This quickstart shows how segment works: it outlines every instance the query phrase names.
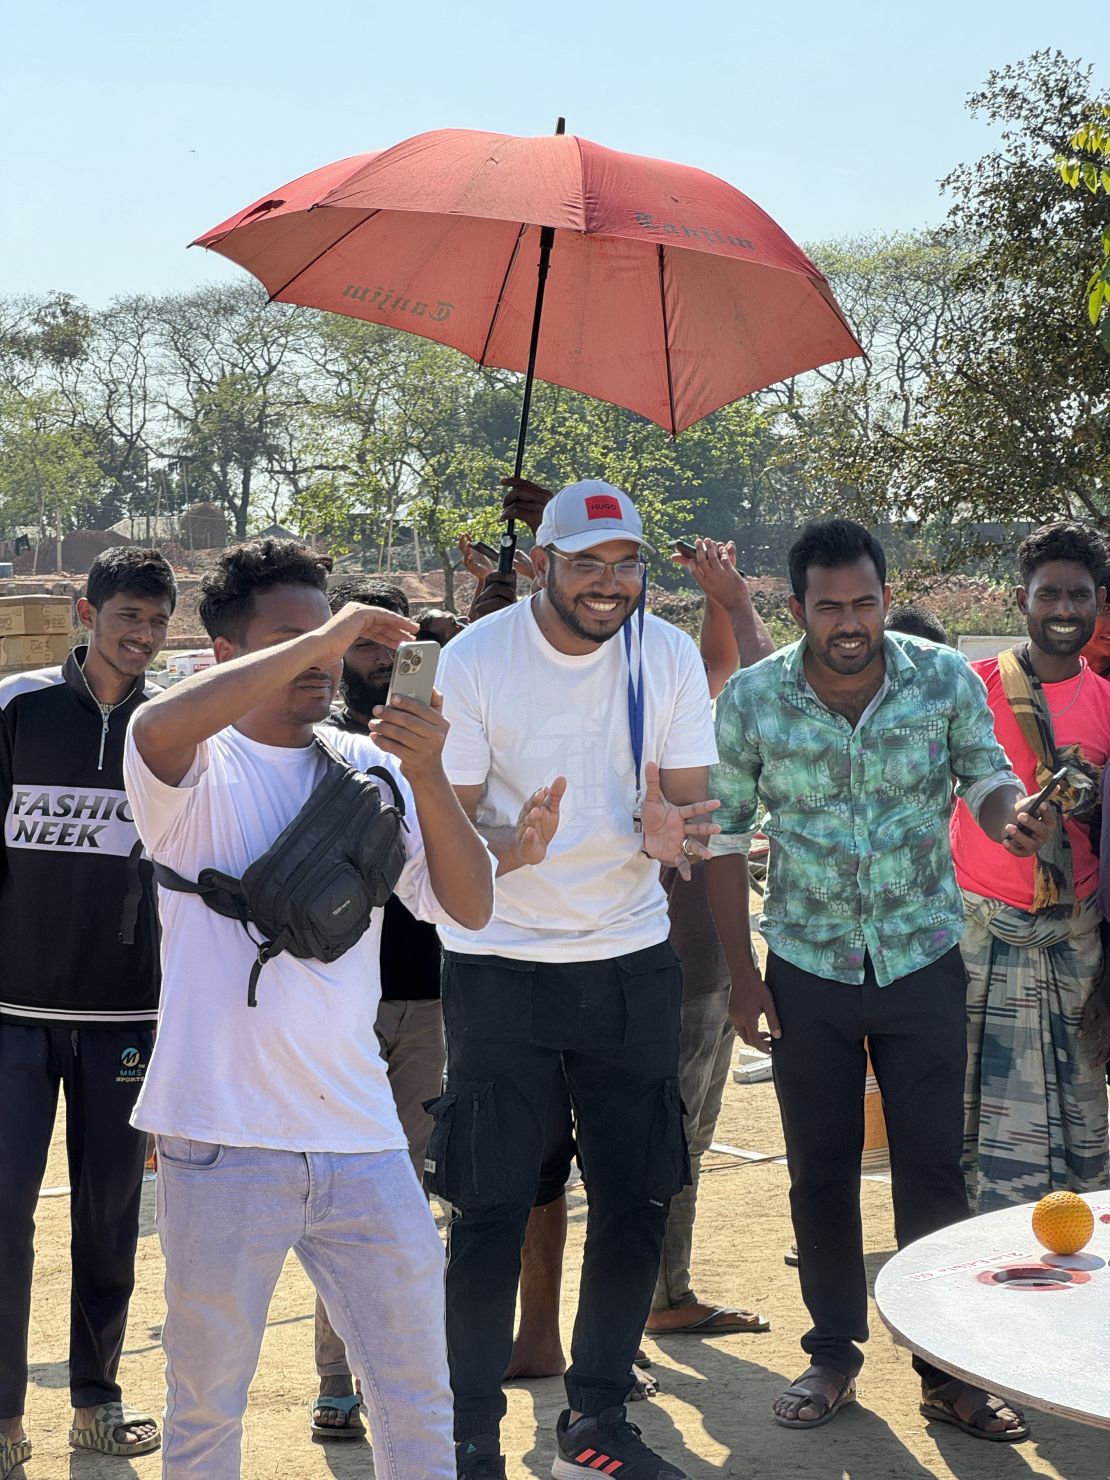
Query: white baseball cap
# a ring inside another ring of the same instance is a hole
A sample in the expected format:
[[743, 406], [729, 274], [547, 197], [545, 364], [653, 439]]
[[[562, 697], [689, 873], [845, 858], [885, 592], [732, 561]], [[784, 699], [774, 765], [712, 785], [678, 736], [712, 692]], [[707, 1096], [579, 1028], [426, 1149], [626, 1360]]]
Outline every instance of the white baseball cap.
[[551, 499], [544, 509], [543, 518], [536, 535], [536, 543], [540, 546], [551, 545], [568, 554], [585, 551], [610, 540], [623, 539], [644, 545], [642, 521], [629, 496], [609, 483], [595, 479], [581, 481], [564, 488]]

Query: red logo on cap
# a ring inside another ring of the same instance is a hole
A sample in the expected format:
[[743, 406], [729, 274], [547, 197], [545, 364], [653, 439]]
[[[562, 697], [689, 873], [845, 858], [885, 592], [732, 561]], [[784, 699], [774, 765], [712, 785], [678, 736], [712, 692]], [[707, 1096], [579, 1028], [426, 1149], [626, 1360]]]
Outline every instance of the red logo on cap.
[[622, 519], [622, 511], [619, 501], [611, 496], [599, 495], [585, 498], [585, 509], [589, 520], [608, 518]]

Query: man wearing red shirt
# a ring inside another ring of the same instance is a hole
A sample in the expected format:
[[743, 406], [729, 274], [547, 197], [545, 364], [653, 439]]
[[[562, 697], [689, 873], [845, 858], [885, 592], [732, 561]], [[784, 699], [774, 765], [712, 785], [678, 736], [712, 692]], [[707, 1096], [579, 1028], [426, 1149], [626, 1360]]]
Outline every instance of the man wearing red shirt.
[[986, 685], [997, 738], [1030, 795], [1063, 767], [1068, 775], [1049, 805], [1056, 816], [1055, 836], [1036, 858], [1015, 858], [975, 828], [962, 801], [954, 808], [951, 835], [957, 878], [964, 895], [967, 923], [961, 949], [969, 977], [965, 1165], [972, 1208], [980, 1212], [1036, 1199], [1055, 1190], [1091, 1191], [1107, 1186], [1107, 1105], [1104, 1067], [1093, 1064], [1079, 1033], [1084, 1007], [1101, 969], [1097, 860], [1090, 831], [1110, 746], [1110, 685], [1094, 672], [1082, 655], [1107, 596], [1101, 577], [1107, 562], [1106, 546], [1095, 529], [1065, 520], [1033, 531], [1018, 550], [1023, 585], [1015, 593], [1030, 639], [998, 657], [973, 664]]

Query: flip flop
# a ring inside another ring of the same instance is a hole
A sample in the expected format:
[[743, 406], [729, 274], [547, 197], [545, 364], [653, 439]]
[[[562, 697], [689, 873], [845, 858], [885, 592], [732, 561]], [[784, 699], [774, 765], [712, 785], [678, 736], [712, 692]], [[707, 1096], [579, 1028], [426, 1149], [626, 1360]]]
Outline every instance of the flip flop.
[[93, 1424], [86, 1428], [71, 1427], [69, 1431], [69, 1445], [76, 1449], [88, 1449], [110, 1456], [131, 1457], [152, 1452], [160, 1446], [161, 1436], [157, 1431], [148, 1440], [118, 1441], [114, 1436], [116, 1429], [156, 1423], [151, 1415], [116, 1402], [98, 1405], [93, 1411]]
[[[951, 1399], [938, 1396], [950, 1383], [932, 1390], [932, 1397], [922, 1400], [919, 1406], [920, 1413], [929, 1420], [949, 1424], [969, 1435], [990, 1442], [1014, 1443], [1029, 1437], [1030, 1430], [1022, 1410], [1006, 1400], [989, 1394], [957, 1379], [951, 1379], [963, 1388], [982, 1393], [984, 1401], [973, 1411], [968, 1419], [961, 1419]], [[1007, 1408], [1019, 1418], [1019, 1427], [992, 1431], [981, 1427], [976, 1421], [997, 1416], [1000, 1411]]]
[[[842, 1407], [856, 1401], [856, 1383], [854, 1378], [846, 1378], [844, 1374], [827, 1367], [812, 1365], [780, 1395], [803, 1398], [810, 1405], [826, 1404], [825, 1410], [816, 1418], [808, 1420], [784, 1418], [773, 1412], [774, 1421], [782, 1427], [796, 1429], [814, 1429], [831, 1421]], [[838, 1389], [838, 1396], [831, 1402], [821, 1393], [815, 1393], [802, 1385], [810, 1378], [817, 1378]]]
[[0, 1480], [5, 1480], [18, 1467], [26, 1463], [31, 1459], [32, 1447], [30, 1439], [13, 1440], [0, 1434]]
[[645, 1328], [646, 1334], [655, 1339], [682, 1334], [693, 1334], [703, 1336], [761, 1333], [771, 1330], [771, 1321], [756, 1314], [732, 1308], [718, 1307], [700, 1320], [684, 1325], [661, 1329]]
[[[311, 1433], [319, 1439], [344, 1441], [359, 1439], [365, 1436], [366, 1430], [360, 1416], [362, 1401], [361, 1395], [357, 1393], [341, 1397], [331, 1396], [316, 1397], [311, 1406]], [[316, 1423], [315, 1414], [323, 1411], [335, 1412], [344, 1415], [343, 1425], [324, 1425]]]

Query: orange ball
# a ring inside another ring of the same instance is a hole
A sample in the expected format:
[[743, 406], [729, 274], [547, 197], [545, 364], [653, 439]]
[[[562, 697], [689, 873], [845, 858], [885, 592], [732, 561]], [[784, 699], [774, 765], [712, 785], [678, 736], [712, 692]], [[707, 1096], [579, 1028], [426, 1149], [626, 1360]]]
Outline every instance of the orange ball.
[[1069, 1255], [1079, 1252], [1089, 1242], [1094, 1230], [1094, 1216], [1088, 1204], [1078, 1195], [1069, 1191], [1060, 1191], [1045, 1196], [1034, 1207], [1032, 1215], [1033, 1234], [1043, 1246], [1056, 1254]]

